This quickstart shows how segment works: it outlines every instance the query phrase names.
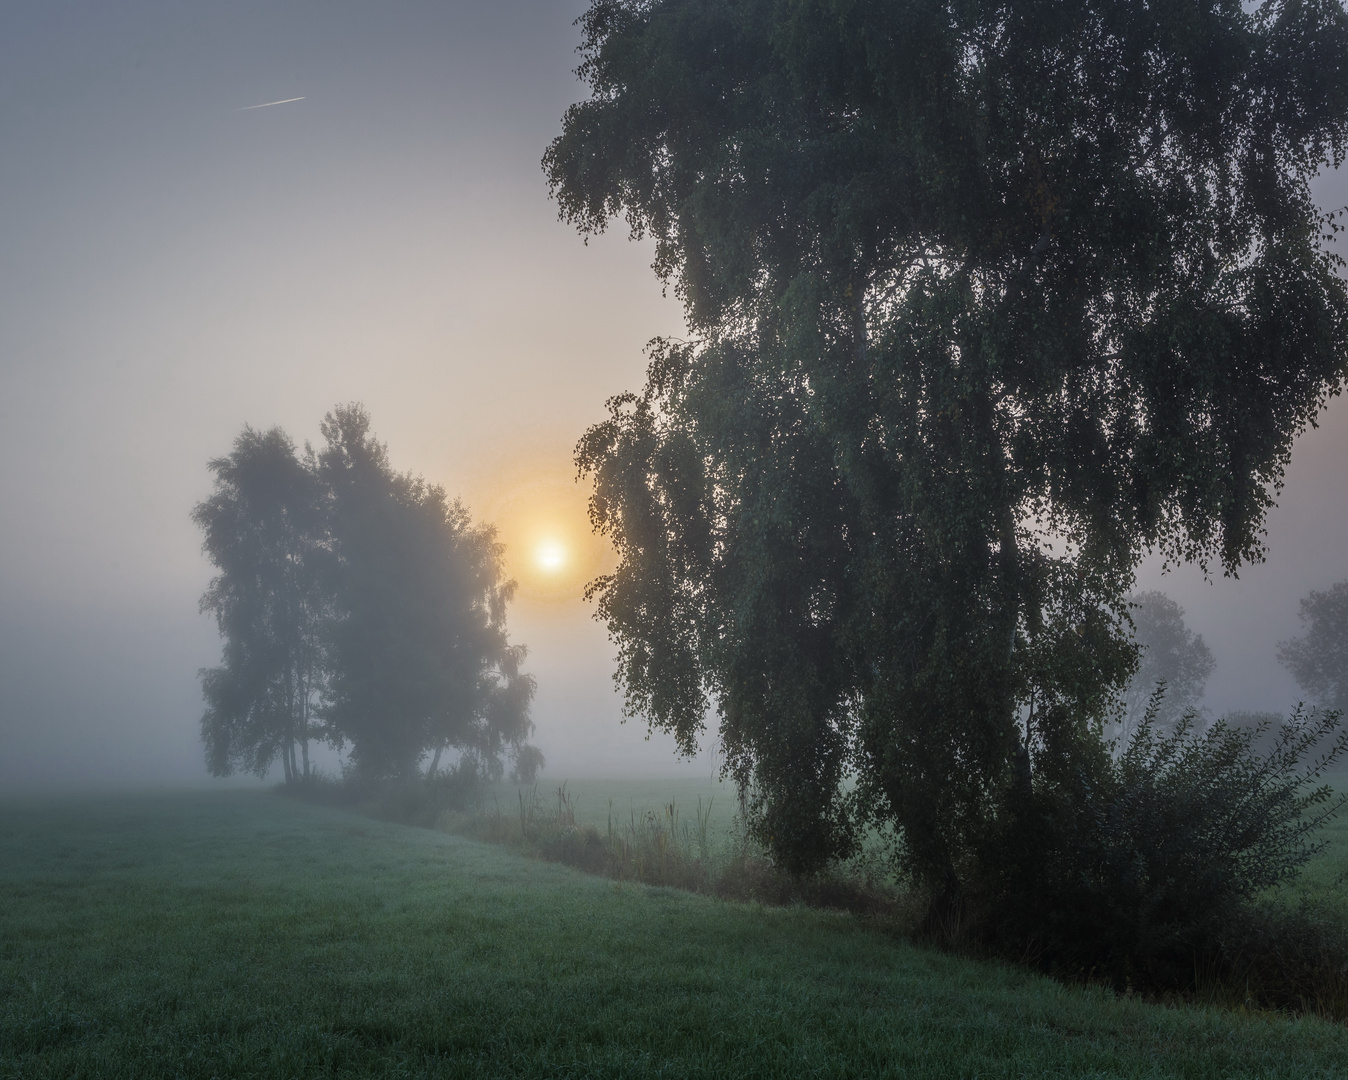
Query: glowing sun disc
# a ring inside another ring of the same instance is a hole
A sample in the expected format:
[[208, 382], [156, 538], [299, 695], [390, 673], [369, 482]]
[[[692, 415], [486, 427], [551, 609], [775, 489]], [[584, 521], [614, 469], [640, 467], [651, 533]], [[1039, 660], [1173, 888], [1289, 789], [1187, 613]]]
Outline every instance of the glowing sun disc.
[[535, 550], [535, 561], [540, 568], [546, 571], [555, 571], [560, 569], [566, 561], [566, 552], [560, 544], [553, 541], [545, 541], [537, 546]]

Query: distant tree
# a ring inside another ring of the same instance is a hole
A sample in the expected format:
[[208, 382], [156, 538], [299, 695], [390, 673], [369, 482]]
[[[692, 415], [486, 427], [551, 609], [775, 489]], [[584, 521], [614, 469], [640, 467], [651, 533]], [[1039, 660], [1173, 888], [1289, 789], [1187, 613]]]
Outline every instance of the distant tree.
[[518, 668], [526, 650], [507, 641], [504, 612], [515, 583], [502, 579], [502, 548], [490, 526], [475, 526], [460, 502], [448, 500], [443, 489], [392, 469], [385, 447], [369, 433], [369, 417], [359, 405], [334, 409], [321, 426], [327, 444], [318, 457], [320, 477], [330, 493], [335, 564], [327, 691], [324, 713], [334, 739], [350, 744], [353, 763], [367, 776], [406, 778], [417, 774], [422, 757], [430, 752], [432, 773], [446, 749], [454, 748], [488, 773], [501, 775], [503, 753], [520, 754], [533, 727], [528, 715], [535, 682]]
[[621, 563], [592, 590], [615, 641], [627, 707], [692, 750], [714, 702], [729, 770], [754, 793], [753, 826], [783, 866], [804, 873], [849, 850], [866, 819], [896, 828], [911, 872], [944, 898], [956, 897], [996, 824], [1033, 794], [1104, 767], [1098, 728], [1134, 663], [1121, 615], [1141, 551], [1234, 568], [1261, 553], [1260, 528], [1296, 434], [1343, 383], [1348, 362], [1348, 295], [1307, 184], [1324, 163], [1341, 161], [1348, 138], [1348, 19], [1338, 2], [1199, 3], [889, 0], [594, 0], [582, 19], [582, 75], [593, 97], [570, 108], [543, 162], [563, 217], [592, 234], [618, 216], [655, 244], [655, 268], [681, 296], [692, 340], [654, 345], [645, 391], [618, 397], [578, 446], [578, 465], [594, 478], [593, 521], [615, 541]]
[[1279, 660], [1292, 674], [1301, 688], [1319, 705], [1328, 709], [1348, 711], [1348, 580], [1333, 585], [1323, 592], [1312, 590], [1300, 603], [1300, 618], [1307, 631], [1303, 636], [1282, 642], [1278, 646]]
[[202, 610], [214, 614], [224, 641], [223, 665], [201, 671], [207, 708], [201, 722], [209, 770], [222, 777], [240, 768], [262, 776], [279, 756], [287, 783], [309, 773], [308, 742], [315, 733], [312, 712], [322, 686], [321, 637], [327, 604], [322, 581], [326, 542], [323, 499], [313, 467], [296, 456], [294, 444], [278, 427], [261, 433], [247, 426], [235, 441], [232, 453], [208, 463], [216, 478], [213, 495], [195, 507], [191, 517], [205, 532], [204, 549], [219, 572], [200, 601]]
[[511, 778], [514, 782], [526, 785], [533, 784], [536, 780], [539, 772], [544, 767], [545, 761], [543, 754], [534, 746], [525, 746], [516, 754], [514, 766], [511, 773]]
[[1140, 655], [1138, 667], [1128, 684], [1123, 701], [1123, 713], [1118, 733], [1121, 749], [1141, 721], [1159, 685], [1164, 684], [1164, 693], [1157, 707], [1155, 722], [1160, 732], [1172, 732], [1185, 712], [1197, 709], [1216, 661], [1200, 635], [1194, 633], [1185, 625], [1183, 608], [1161, 591], [1143, 591], [1129, 598], [1130, 611]]

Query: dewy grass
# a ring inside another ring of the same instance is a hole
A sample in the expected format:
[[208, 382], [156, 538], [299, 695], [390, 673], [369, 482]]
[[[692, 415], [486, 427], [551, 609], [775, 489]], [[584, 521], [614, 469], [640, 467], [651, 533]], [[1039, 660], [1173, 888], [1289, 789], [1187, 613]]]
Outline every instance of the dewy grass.
[[[924, 895], [904, 888], [894, 875], [892, 851], [880, 835], [867, 836], [860, 855], [806, 881], [783, 874], [746, 839], [740, 812], [724, 809], [739, 803], [730, 784], [686, 778], [658, 783], [605, 780], [579, 781], [575, 790], [566, 782], [548, 794], [498, 784], [494, 793], [458, 791], [457, 810], [430, 814], [444, 830], [510, 846], [524, 853], [616, 879], [774, 905], [798, 904], [886, 917], [887, 929], [975, 957], [1019, 960], [1068, 981], [1104, 982], [1118, 990], [1137, 988], [1129, 973], [1083, 965], [1041, 964], [1028, 947], [1024, 954], [993, 947], [975, 934], [946, 933], [933, 942]], [[1218, 951], [1194, 949], [1190, 968], [1179, 967], [1166, 985], [1141, 983], [1142, 992], [1153, 999], [1309, 1013], [1336, 1020], [1348, 1020], [1348, 914], [1343, 823], [1331, 823], [1330, 846], [1292, 886], [1277, 889], [1224, 922]], [[385, 791], [382, 803], [354, 800], [344, 785], [337, 785], [348, 796], [336, 803], [402, 823], [430, 824], [427, 815], [449, 792], [420, 785], [397, 799]], [[395, 812], [408, 805], [419, 809], [415, 817]], [[693, 808], [691, 820], [682, 812], [680, 798]]]
[[769, 908], [594, 877], [449, 834], [359, 818], [346, 811], [255, 792], [0, 803], [0, 1078], [79, 1077], [895, 1077], [1046, 1077], [1327, 1078], [1348, 1075], [1348, 1028], [1314, 1019], [1149, 1004], [912, 946], [874, 921], [796, 906]]

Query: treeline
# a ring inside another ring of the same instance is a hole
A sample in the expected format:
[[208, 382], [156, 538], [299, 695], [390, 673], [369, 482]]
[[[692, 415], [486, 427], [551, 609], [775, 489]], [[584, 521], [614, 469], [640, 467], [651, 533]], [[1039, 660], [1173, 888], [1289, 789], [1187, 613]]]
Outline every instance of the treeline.
[[[1185, 625], [1183, 608], [1161, 591], [1138, 592], [1129, 598], [1129, 613], [1139, 654], [1137, 667], [1124, 692], [1113, 722], [1105, 729], [1121, 752], [1149, 713], [1157, 729], [1169, 734], [1188, 718], [1197, 729], [1210, 725], [1210, 711], [1201, 705], [1207, 679], [1215, 668], [1214, 657], [1202, 637]], [[1322, 591], [1312, 590], [1299, 602], [1304, 634], [1278, 643], [1277, 657], [1316, 709], [1348, 713], [1348, 580]], [[1281, 714], [1263, 711], [1226, 712], [1225, 718], [1231, 726], [1268, 729], [1256, 741], [1261, 747], [1269, 744], [1284, 718]]]
[[474, 522], [462, 504], [419, 476], [394, 471], [360, 404], [336, 407], [322, 422], [323, 449], [300, 452], [280, 427], [261, 432], [245, 425], [229, 454], [208, 463], [216, 479], [213, 494], [194, 508], [192, 518], [204, 533], [204, 550], [219, 572], [201, 599], [202, 610], [215, 616], [225, 645], [221, 665], [201, 672], [206, 708], [201, 723], [208, 769], [219, 777], [241, 770], [263, 775], [279, 759], [287, 783], [311, 775], [309, 748], [314, 740], [349, 750], [350, 764], [363, 779], [407, 778], [436, 772], [446, 751], [458, 753], [461, 767], [499, 778], [509, 761], [518, 777], [530, 780], [542, 765], [542, 754], [527, 741], [533, 730], [529, 711], [536, 684], [520, 667], [526, 649], [508, 640], [505, 611], [515, 584], [504, 577], [501, 546], [491, 525]]

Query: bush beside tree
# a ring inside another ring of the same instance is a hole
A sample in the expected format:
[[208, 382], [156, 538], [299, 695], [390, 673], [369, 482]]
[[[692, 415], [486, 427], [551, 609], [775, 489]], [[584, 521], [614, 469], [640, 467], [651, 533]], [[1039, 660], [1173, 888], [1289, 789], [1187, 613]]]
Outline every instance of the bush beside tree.
[[[1280, 725], [1235, 726], [1222, 719], [1203, 732], [1194, 731], [1192, 713], [1172, 729], [1160, 727], [1155, 706], [1144, 717], [1121, 755], [1094, 771], [1035, 786], [1025, 805], [1015, 807], [982, 856], [981, 907], [973, 913], [972, 930], [1004, 951], [1025, 954], [1050, 967], [1147, 989], [1190, 988], [1197, 972], [1229, 976], [1249, 950], [1256, 906], [1268, 891], [1291, 880], [1326, 844], [1316, 833], [1348, 800], [1318, 780], [1348, 751], [1348, 737], [1337, 713], [1296, 711]], [[1272, 736], [1264, 752], [1255, 748], [1265, 734]]]

